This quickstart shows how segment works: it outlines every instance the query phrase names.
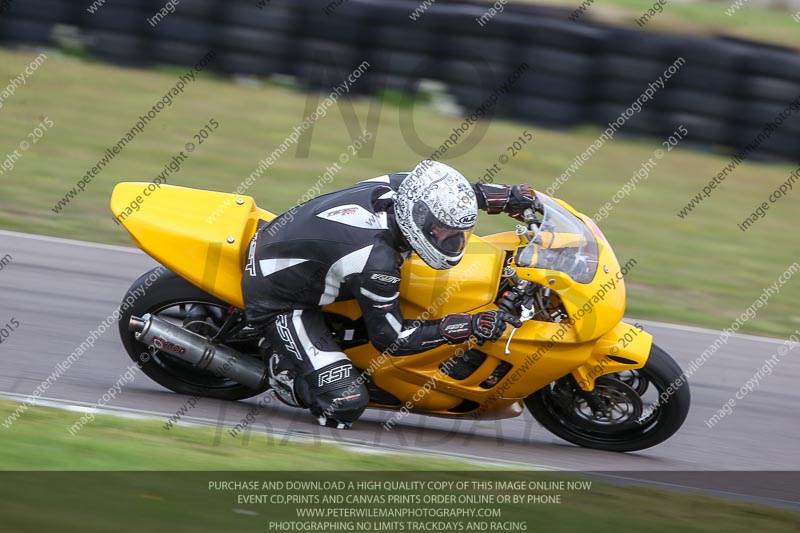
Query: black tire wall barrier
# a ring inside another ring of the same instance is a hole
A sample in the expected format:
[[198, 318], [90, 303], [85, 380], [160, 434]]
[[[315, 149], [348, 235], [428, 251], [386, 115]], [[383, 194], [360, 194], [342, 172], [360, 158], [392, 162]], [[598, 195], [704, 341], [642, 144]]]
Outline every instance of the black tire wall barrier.
[[[420, 0], [259, 0], [183, 0], [154, 27], [147, 21], [163, 8], [167, 0], [109, 0], [90, 14], [91, 0], [15, 0], [0, 16], [0, 43], [12, 44], [56, 45], [58, 25], [77, 27], [91, 54], [109, 62], [142, 66], [163, 63], [191, 65], [213, 48], [217, 53], [213, 67], [223, 73], [262, 76], [287, 73], [312, 90], [339, 84], [359, 63], [367, 59], [373, 68], [355, 87], [355, 91], [412, 90], [421, 79], [441, 80], [468, 115], [524, 61], [530, 67], [498, 104], [493, 113], [548, 127], [566, 127], [583, 123], [604, 125], [616, 119], [679, 56], [686, 62], [677, 74], [620, 129], [619, 135], [666, 137], [681, 123], [689, 128], [691, 142], [731, 152], [746, 145], [800, 94], [800, 55], [794, 50], [721, 38], [668, 35], [570, 21], [572, 10], [509, 2], [503, 11], [481, 26], [478, 22], [491, 3], [439, 0], [414, 21], [410, 16], [420, 5]], [[793, 114], [751, 158], [800, 161], [800, 112]]]

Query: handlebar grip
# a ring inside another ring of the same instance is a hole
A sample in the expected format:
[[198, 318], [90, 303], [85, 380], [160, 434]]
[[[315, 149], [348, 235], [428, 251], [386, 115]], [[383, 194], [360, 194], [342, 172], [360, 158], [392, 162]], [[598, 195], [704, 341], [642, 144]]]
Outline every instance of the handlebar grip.
[[507, 312], [514, 309], [514, 303], [511, 299], [512, 294], [511, 292], [507, 292], [500, 298], [496, 302], [499, 310]]
[[504, 308], [499, 306], [500, 308], [500, 318], [507, 324], [511, 324], [515, 328], [521, 327], [522, 321], [513, 313], [513, 309]]

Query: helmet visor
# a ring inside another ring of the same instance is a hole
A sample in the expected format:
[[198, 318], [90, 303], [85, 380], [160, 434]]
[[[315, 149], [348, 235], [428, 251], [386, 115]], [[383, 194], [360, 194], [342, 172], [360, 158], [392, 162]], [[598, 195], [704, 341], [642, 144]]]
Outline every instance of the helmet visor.
[[424, 203], [418, 202], [414, 207], [414, 215], [415, 221], [425, 237], [437, 250], [448, 256], [455, 256], [461, 254], [465, 248], [474, 228], [466, 229], [453, 228], [442, 223], [428, 209]]
[[428, 229], [427, 227], [425, 233], [429, 241], [440, 251], [448, 255], [458, 255], [464, 251], [468, 240], [472, 230], [462, 230], [449, 228], [440, 224], [433, 222]]

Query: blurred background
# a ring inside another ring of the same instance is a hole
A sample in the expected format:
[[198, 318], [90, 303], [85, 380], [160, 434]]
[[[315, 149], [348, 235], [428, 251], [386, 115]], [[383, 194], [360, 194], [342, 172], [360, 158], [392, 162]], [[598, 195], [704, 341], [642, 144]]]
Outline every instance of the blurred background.
[[[376, 175], [409, 169], [438, 150], [477, 109], [482, 117], [447, 146], [440, 159], [477, 181], [494, 165], [491, 180], [501, 183], [530, 183], [542, 192], [567, 173], [553, 193], [589, 215], [599, 212], [660, 148], [666, 153], [599, 222], [622, 263], [634, 257], [638, 266], [628, 275], [629, 315], [671, 322], [725, 328], [799, 257], [792, 191], [743, 231], [738, 225], [796, 170], [800, 157], [800, 121], [794, 111], [705, 198], [687, 212], [690, 201], [800, 95], [800, 2], [639, 0], [470, 1], [284, 0], [5, 0], [0, 12], [0, 136], [1, 228], [119, 244], [130, 242], [107, 208], [111, 188], [123, 180], [153, 181], [193, 141], [197, 148], [164, 178], [171, 184], [230, 192], [255, 172], [257, 180], [245, 190], [264, 208], [278, 212], [291, 208], [317, 182], [321, 194]], [[797, 284], [789, 283], [742, 331], [784, 337], [800, 326]], [[194, 76], [121, 151], [105, 163], [73, 199], [65, 196], [190, 70]], [[265, 169], [263, 163], [320, 104], [326, 110]], [[359, 66], [368, 66], [332, 106], [324, 99]], [[483, 233], [512, 229], [511, 220], [483, 216], [479, 228]], [[350, 156], [328, 183], [319, 180], [344, 152]], [[627, 111], [621, 126], [598, 147], [598, 137]], [[657, 80], [681, 57], [683, 61], [661, 88]], [[26, 138], [31, 149], [13, 153]], [[647, 87], [655, 87], [651, 98], [640, 100]], [[641, 111], [629, 111], [638, 97]]]

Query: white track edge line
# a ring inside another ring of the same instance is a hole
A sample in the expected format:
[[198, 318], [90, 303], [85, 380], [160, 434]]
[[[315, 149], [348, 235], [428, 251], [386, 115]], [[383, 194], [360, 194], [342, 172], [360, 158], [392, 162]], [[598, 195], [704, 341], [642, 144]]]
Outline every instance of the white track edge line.
[[0, 236], [5, 236], [13, 238], [33, 240], [91, 248], [128, 253], [144, 254], [138, 248], [92, 242], [44, 235], [40, 235], [6, 230], [0, 229]]
[[[435, 457], [441, 457], [460, 460], [485, 467], [489, 466], [525, 468], [530, 470], [565, 471], [570, 470], [534, 464], [500, 459], [489, 459], [479, 456], [449, 452], [441, 452], [427, 448], [407, 447], [376, 443], [355, 439], [335, 439], [324, 437], [320, 435], [309, 435], [274, 429], [270, 431], [262, 430], [252, 430], [258, 433], [282, 437], [298, 441], [312, 441], [338, 445], [344, 448], [352, 447], [381, 448], [390, 453], [401, 455], [422, 454]], [[169, 413], [117, 406], [96, 407], [92, 403], [41, 396], [30, 403], [34, 405], [73, 410], [80, 412], [101, 412], [108, 415], [142, 419], [156, 419], [160, 420], [174, 415]], [[181, 418], [182, 425], [190, 425], [198, 427], [219, 427], [219, 421], [207, 418], [186, 416]], [[28, 400], [30, 396], [6, 391], [0, 391], [0, 397], [16, 401], [23, 399]], [[231, 424], [223, 424], [223, 427], [235, 427]]]

